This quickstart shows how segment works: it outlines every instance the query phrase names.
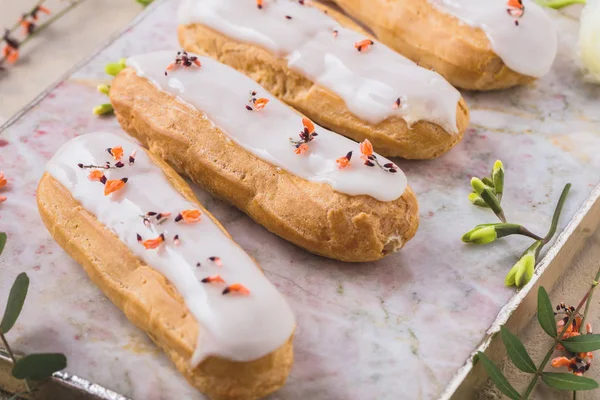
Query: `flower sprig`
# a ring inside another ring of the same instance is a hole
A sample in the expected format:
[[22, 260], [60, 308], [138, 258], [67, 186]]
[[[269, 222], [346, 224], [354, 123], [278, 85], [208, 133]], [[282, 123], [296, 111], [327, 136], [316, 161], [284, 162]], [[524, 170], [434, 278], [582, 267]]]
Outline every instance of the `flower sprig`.
[[[9, 29], [5, 29], [4, 34], [0, 42], [4, 42], [2, 57], [0, 60], [0, 69], [7, 62], [12, 65], [18, 61], [20, 54], [20, 50], [30, 39], [43, 31], [57, 20], [86, 0], [71, 0], [68, 5], [39, 25], [37, 24], [40, 14], [50, 15], [51, 11], [43, 5], [47, 0], [38, 0], [30, 10], [22, 14], [21, 18]], [[17, 31], [21, 25], [23, 28], [23, 33], [20, 39], [17, 36]]]
[[490, 176], [481, 178], [472, 177], [471, 184], [473, 191], [468, 197], [473, 204], [480, 207], [491, 209], [502, 223], [491, 223], [478, 225], [462, 236], [462, 241], [466, 243], [481, 244], [487, 244], [495, 241], [500, 238], [511, 235], [521, 235], [529, 237], [535, 240], [522, 254], [518, 261], [510, 270], [506, 276], [504, 283], [508, 286], [522, 287], [531, 280], [540, 253], [543, 247], [550, 242], [556, 232], [559, 218], [565, 201], [572, 184], [565, 185], [555, 210], [550, 229], [545, 237], [538, 236], [522, 225], [513, 223], [508, 223], [501, 203], [504, 192], [505, 169], [502, 162], [498, 159], [494, 164]]
[[[593, 334], [591, 324], [585, 322], [588, 314], [593, 294], [600, 278], [600, 268], [589, 288], [576, 307], [561, 303], [554, 308], [544, 287], [538, 288], [537, 309], [537, 316], [539, 324], [546, 334], [553, 339], [544, 358], [538, 366], [533, 362], [521, 340], [503, 325], [500, 330], [501, 338], [506, 349], [509, 360], [520, 370], [531, 375], [529, 383], [523, 393], [519, 393], [509, 382], [498, 367], [483, 352], [478, 352], [474, 358], [474, 362], [481, 362], [490, 379], [504, 395], [513, 400], [527, 400], [536, 386], [540, 377], [547, 386], [558, 390], [573, 391], [574, 400], [578, 391], [587, 390], [593, 390], [599, 388], [599, 384], [593, 379], [582, 376], [589, 370], [595, 351], [600, 350], [600, 335]], [[567, 368], [569, 373], [544, 371], [550, 361], [551, 368]], [[551, 358], [556, 350], [567, 352], [568, 357], [560, 356]], [[581, 312], [585, 304], [585, 310]]]
[[[0, 70], [4, 70], [4, 63], [12, 64], [16, 63], [20, 57], [20, 50], [30, 39], [39, 34], [66, 14], [86, 0], [69, 0], [67, 5], [51, 16], [51, 10], [44, 6], [45, 0], [38, 0], [31, 9], [23, 13], [18, 21], [10, 29], [4, 29], [4, 33], [0, 37], [0, 45], [2, 45], [2, 53], [0, 57]], [[154, 0], [135, 0], [143, 6], [149, 5]], [[37, 24], [42, 14], [49, 16], [42, 24]], [[18, 35], [18, 27], [22, 27], [22, 35]]]
[[[15, 396], [22, 394], [30, 394], [36, 390], [42, 384], [44, 380], [52, 376], [52, 374], [67, 367], [67, 360], [64, 354], [60, 353], [36, 353], [30, 354], [17, 358], [8, 342], [6, 335], [10, 332], [17, 320], [22, 310], [27, 294], [29, 287], [29, 277], [23, 272], [17, 276], [11, 288], [4, 313], [3, 317], [0, 321], [0, 339], [3, 346], [13, 364], [12, 371], [12, 376], [17, 379], [24, 380], [25, 392], [16, 394]], [[7, 240], [7, 234], [0, 231], [0, 255], [2, 254]]]

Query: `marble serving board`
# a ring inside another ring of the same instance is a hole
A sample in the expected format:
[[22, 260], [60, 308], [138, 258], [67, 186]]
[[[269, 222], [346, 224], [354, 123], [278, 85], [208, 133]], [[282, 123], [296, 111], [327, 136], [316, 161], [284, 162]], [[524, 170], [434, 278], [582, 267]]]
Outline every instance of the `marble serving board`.
[[[541, 235], [547, 230], [554, 206], [565, 183], [574, 184], [558, 228], [560, 233], [600, 180], [600, 87], [584, 84], [574, 59], [578, 20], [551, 10], [561, 33], [559, 55], [551, 73], [530, 86], [495, 93], [465, 94], [473, 119], [462, 143], [441, 158], [430, 161], [399, 161], [419, 199], [421, 220], [417, 235], [402, 251], [376, 263], [348, 264], [314, 256], [271, 234], [238, 210], [196, 188], [200, 200], [221, 222], [243, 248], [261, 264], [270, 280], [286, 295], [297, 316], [298, 325], [294, 343], [296, 361], [287, 383], [272, 399], [436, 399], [482, 339], [504, 305], [516, 294], [503, 284], [505, 274], [531, 240], [518, 237], [481, 247], [462, 244], [460, 236], [476, 224], [495, 221], [492, 213], [472, 206], [467, 199], [470, 177], [485, 175], [496, 159], [502, 159], [506, 165], [505, 211], [511, 221], [523, 223]], [[68, 371], [133, 399], [201, 399], [143, 332], [135, 328], [87, 277], [83, 270], [55, 243], [37, 214], [35, 191], [46, 162], [61, 144], [78, 135], [93, 131], [121, 131], [115, 117], [98, 118], [91, 114], [92, 107], [107, 100], [94, 89], [99, 82], [107, 81], [103, 65], [126, 56], [160, 49], [176, 49], [176, 1], [164, 1], [152, 7], [145, 17], [3, 130], [0, 136], [0, 168], [8, 177], [7, 201], [0, 206], [0, 230], [8, 232], [8, 243], [0, 261], [0, 304], [4, 305], [11, 282], [23, 270], [31, 277], [30, 293], [19, 321], [8, 337], [19, 352], [60, 351], [68, 355]]]

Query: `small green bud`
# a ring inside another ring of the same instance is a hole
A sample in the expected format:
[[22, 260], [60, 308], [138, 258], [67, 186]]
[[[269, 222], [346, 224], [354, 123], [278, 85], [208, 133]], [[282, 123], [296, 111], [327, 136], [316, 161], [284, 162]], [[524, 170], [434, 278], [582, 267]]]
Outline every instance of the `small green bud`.
[[155, 0], [136, 0], [138, 3], [144, 5], [142, 6], [147, 6], [153, 2]]
[[528, 253], [521, 257], [521, 258], [518, 262], [519, 267], [515, 275], [515, 285], [520, 288], [527, 284], [531, 279], [533, 275], [535, 264], [535, 255], [532, 253]]
[[98, 93], [99, 92], [108, 96], [109, 95], [110, 87], [109, 85], [105, 84], [101, 84], [97, 86]]
[[[105, 72], [111, 76], [115, 76], [119, 74], [126, 66], [125, 64], [120, 61], [121, 62], [115, 63], [110, 63], [105, 66]], [[120, 59], [123, 60], [125, 59]]]
[[489, 208], [483, 199], [476, 193], [470, 193], [468, 197], [469, 199], [472, 203], [473, 204], [480, 207]]
[[474, 177], [471, 180], [471, 185], [473, 189], [477, 194], [481, 195], [484, 191], [486, 189], [485, 185], [482, 181], [481, 179]]
[[509, 235], [517, 234], [521, 231], [521, 226], [517, 224], [501, 223], [496, 223], [492, 224], [484, 224], [478, 225], [473, 229], [462, 236], [462, 240], [467, 243], [486, 244]]
[[484, 184], [492, 189], [494, 189], [494, 185], [493, 181], [489, 178], [487, 177], [482, 178], [482, 180]]
[[493, 167], [493, 171], [499, 170], [503, 170], [504, 169], [503, 164], [501, 160], [496, 160]]
[[514, 286], [515, 284], [515, 279], [516, 273], [520, 266], [519, 262], [517, 262], [510, 270], [508, 273], [505, 278], [505, 282], [504, 282], [506, 286]]
[[[476, 181], [473, 187], [477, 186], [478, 189], [484, 188], [478, 194], [492, 211], [499, 216], [501, 220], [505, 220], [503, 211], [499, 201], [494, 192], [490, 188], [485, 186], [481, 180], [477, 179], [478, 183]], [[481, 186], [479, 186], [479, 182], [481, 184]], [[473, 186], [473, 179], [472, 184]]]
[[93, 112], [93, 114], [98, 115], [104, 115], [112, 113], [114, 110], [112, 104], [108, 103], [107, 103], [94, 107]]
[[497, 239], [497, 234], [494, 225], [488, 225], [486, 226], [478, 226], [466, 233], [462, 237], [462, 241], [466, 243], [485, 244], [493, 242]]
[[494, 164], [492, 172], [492, 179], [496, 194], [501, 196], [503, 194], [504, 180], [504, 168], [502, 163], [499, 159]]
[[495, 241], [497, 238], [497, 234], [495, 229], [492, 225], [488, 227], [482, 227], [474, 231], [470, 236], [470, 241], [477, 244], [486, 244]]
[[525, 251], [519, 260], [508, 273], [505, 279], [505, 285], [512, 286], [522, 287], [530, 281], [534, 272], [537, 254], [543, 245], [543, 241], [536, 241]]

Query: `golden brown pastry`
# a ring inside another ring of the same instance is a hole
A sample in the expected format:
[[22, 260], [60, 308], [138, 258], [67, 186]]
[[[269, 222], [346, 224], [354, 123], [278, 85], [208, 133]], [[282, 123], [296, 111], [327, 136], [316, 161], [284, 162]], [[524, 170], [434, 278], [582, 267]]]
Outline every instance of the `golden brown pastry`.
[[64, 145], [49, 163], [38, 187], [37, 200], [42, 220], [54, 238], [85, 270], [91, 279], [124, 313], [130, 321], [143, 330], [161, 347], [190, 384], [213, 399], [258, 399], [278, 389], [284, 384], [293, 362], [292, 338], [295, 325], [294, 318], [287, 303], [254, 262], [231, 238], [221, 225], [197, 201], [188, 185], [166, 164], [123, 136], [107, 133], [93, 133], [76, 138]]
[[409, 159], [429, 159], [437, 157], [449, 150], [461, 140], [469, 120], [468, 109], [459, 92], [436, 73], [418, 66], [380, 43], [374, 41], [355, 23], [343, 15], [327, 9], [328, 15], [313, 7], [317, 5], [307, 1], [302, 5], [295, 1], [265, 1], [259, 10], [252, 1], [244, 2], [233, 0], [183, 0], [180, 9], [179, 41], [187, 51], [208, 55], [242, 72], [256, 81], [273, 94], [322, 126], [358, 141], [368, 139], [379, 153], [385, 156], [397, 156]]
[[531, 82], [547, 73], [551, 66], [557, 51], [556, 32], [551, 21], [543, 9], [533, 2], [524, 0], [522, 6], [518, 0], [492, 2], [480, 0], [332, 0], [350, 15], [371, 29], [382, 42], [426, 68], [431, 68], [445, 77], [451, 84], [462, 89], [475, 90], [487, 90], [502, 89]]
[[212, 193], [232, 203], [270, 231], [293, 243], [314, 253], [339, 260], [356, 262], [377, 260], [403, 247], [415, 234], [418, 224], [418, 205], [402, 171], [392, 162], [376, 154], [368, 141], [359, 144], [313, 124], [310, 120], [299, 115], [246, 76], [209, 58], [183, 54], [172, 63], [174, 52], [160, 52], [133, 57], [127, 61], [129, 66], [116, 77], [110, 90], [110, 98], [122, 128], [175, 168]]

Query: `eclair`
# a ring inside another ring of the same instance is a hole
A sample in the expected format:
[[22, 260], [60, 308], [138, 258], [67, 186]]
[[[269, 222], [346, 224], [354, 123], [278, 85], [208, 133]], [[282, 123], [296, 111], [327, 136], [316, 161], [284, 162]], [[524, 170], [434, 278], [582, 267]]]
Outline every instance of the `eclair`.
[[166, 164], [129, 139], [112, 133], [94, 133], [80, 136], [63, 145], [49, 162], [37, 189], [37, 201], [42, 220], [58, 244], [82, 266], [91, 279], [124, 314], [162, 349], [191, 384], [212, 399], [259, 399], [283, 386], [293, 362], [292, 338], [295, 328], [294, 317], [285, 299], [267, 279], [260, 268], [232, 239], [222, 226], [198, 201], [185, 181]]
[[358, 143], [321, 127], [283, 103], [253, 80], [231, 68], [210, 58], [183, 52], [166, 51], [132, 57], [127, 60], [127, 67], [114, 79], [110, 94], [110, 99], [121, 127], [173, 167], [210, 192], [234, 205], [275, 234], [311, 252], [334, 259], [353, 262], [377, 260], [403, 247], [415, 234], [418, 224], [418, 207], [416, 198], [400, 168], [393, 162], [376, 153], [369, 139]]
[[468, 109], [459, 92], [440, 75], [428, 69], [420, 67], [410, 60], [370, 37], [353, 21], [332, 11], [322, 10], [324, 6], [308, 1], [278, 0], [264, 0], [258, 4], [252, 0], [182, 0], [179, 11], [179, 42], [187, 51], [208, 55], [236, 69], [252, 78], [273, 94], [320, 125], [360, 142], [368, 138], [377, 152], [385, 156], [395, 156], [411, 159], [432, 159], [445, 153], [461, 140], [469, 121]]
[[368, 0], [332, 0], [342, 9], [372, 30], [379, 40], [424, 67], [431, 68], [442, 75], [455, 87], [470, 90], [490, 90], [507, 88], [528, 83], [546, 74], [550, 69], [557, 53], [557, 32], [548, 14], [540, 6], [529, 0]]

